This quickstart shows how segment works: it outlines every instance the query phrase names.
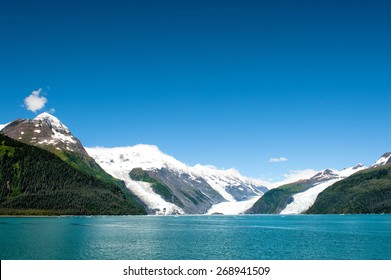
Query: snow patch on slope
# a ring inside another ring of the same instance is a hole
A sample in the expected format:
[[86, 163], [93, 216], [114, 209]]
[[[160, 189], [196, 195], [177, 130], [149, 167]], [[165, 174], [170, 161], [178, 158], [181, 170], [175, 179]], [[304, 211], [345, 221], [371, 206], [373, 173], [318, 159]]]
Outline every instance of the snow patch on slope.
[[62, 133], [61, 133], [54, 129], [52, 129], [53, 134], [52, 138], [55, 140], [62, 141], [60, 142], [67, 143], [71, 143], [75, 144], [76, 142], [76, 140], [72, 137], [74, 136], [69, 135], [65, 135]]
[[342, 176], [340, 177], [344, 178], [348, 177], [359, 171], [366, 169], [367, 167], [361, 164], [359, 164], [353, 167], [347, 168], [346, 168], [338, 172], [339, 176]]
[[372, 167], [376, 167], [386, 165], [388, 161], [389, 163], [391, 158], [391, 153], [386, 153], [373, 164]]

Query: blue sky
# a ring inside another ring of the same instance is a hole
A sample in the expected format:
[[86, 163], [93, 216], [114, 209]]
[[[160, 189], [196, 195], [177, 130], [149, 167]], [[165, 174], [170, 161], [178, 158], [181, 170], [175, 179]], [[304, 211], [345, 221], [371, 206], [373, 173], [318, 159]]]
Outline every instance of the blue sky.
[[[223, 168], [235, 167], [244, 175], [263, 179], [278, 178], [292, 170], [335, 168], [340, 169], [359, 163], [371, 164], [383, 153], [391, 150], [390, 108], [391, 100], [391, 1], [251, 1], [247, 0], [169, 1], [22, 1], [0, 0], [0, 77], [1, 103], [0, 124], [19, 118], [32, 118], [36, 115], [23, 106], [25, 98], [40, 88], [47, 102], [40, 112], [55, 109], [54, 115], [64, 122], [85, 146], [122, 146], [143, 143], [157, 145], [163, 151], [188, 164], [208, 164]], [[270, 158], [284, 158], [288, 160], [271, 163]]]

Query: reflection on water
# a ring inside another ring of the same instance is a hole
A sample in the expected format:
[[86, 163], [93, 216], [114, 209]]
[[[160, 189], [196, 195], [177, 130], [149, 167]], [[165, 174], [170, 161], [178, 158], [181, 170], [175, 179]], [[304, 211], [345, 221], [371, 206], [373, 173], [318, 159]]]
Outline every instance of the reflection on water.
[[323, 215], [319, 216], [313, 215], [283, 216], [273, 215], [259, 216], [148, 216], [142, 217], [122, 216], [118, 217], [106, 216], [88, 217], [0, 218], [0, 259], [6, 259], [391, 259], [391, 215]]

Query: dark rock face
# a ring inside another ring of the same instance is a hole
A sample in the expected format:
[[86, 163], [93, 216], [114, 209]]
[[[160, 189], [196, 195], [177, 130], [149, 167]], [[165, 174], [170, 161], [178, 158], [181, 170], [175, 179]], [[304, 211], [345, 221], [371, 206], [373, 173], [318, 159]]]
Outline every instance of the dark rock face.
[[175, 203], [184, 210], [187, 214], [201, 214], [206, 213], [209, 208], [214, 204], [222, 202], [226, 200], [216, 191], [201, 177], [193, 178], [187, 174], [183, 174], [173, 172], [168, 169], [162, 168], [162, 169], [147, 171], [149, 175], [167, 186], [170, 190], [181, 203]]

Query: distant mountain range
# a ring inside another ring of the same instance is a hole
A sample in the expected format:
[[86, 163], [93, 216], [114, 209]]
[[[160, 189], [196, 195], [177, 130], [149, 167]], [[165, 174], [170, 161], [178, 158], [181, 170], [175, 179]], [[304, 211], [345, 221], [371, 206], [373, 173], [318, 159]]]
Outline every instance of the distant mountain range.
[[[6, 137], [10, 137], [15, 141], [43, 149], [50, 152], [65, 163], [78, 171], [103, 181], [118, 184], [125, 184], [129, 193], [137, 199], [138, 206], [143, 206], [148, 213], [155, 214], [204, 214], [211, 210], [213, 205], [216, 212], [220, 210], [225, 213], [240, 213], [250, 207], [249, 202], [262, 196], [268, 189], [255, 180], [250, 179], [240, 175], [236, 170], [221, 170], [211, 167], [198, 165], [190, 167], [163, 153], [156, 146], [138, 145], [133, 147], [113, 148], [85, 148], [63, 123], [55, 117], [47, 113], [43, 113], [32, 119], [18, 119], [2, 127], [1, 133]], [[1, 203], [9, 203], [13, 198], [4, 190]], [[8, 181], [3, 180], [2, 188], [7, 189]], [[2, 158], [2, 163], [6, 163], [7, 158]], [[230, 207], [227, 211], [227, 206], [232, 204], [235, 208]], [[46, 172], [46, 169], [39, 172]], [[48, 211], [53, 209], [43, 209]], [[219, 208], [222, 203], [223, 207]]]
[[[0, 125], [0, 191], [0, 214], [75, 214], [79, 215], [110, 214], [235, 214], [245, 213], [256, 214], [343, 213], [391, 213], [390, 199], [391, 191], [389, 172], [391, 161], [391, 153], [384, 154], [371, 168], [359, 165], [339, 171], [327, 169], [310, 178], [276, 188], [269, 191], [260, 181], [242, 176], [235, 169], [225, 170], [203, 165], [189, 166], [160, 151], [158, 147], [149, 145], [138, 145], [130, 147], [106, 148], [85, 148], [81, 143], [60, 120], [46, 112], [32, 119], [19, 119], [5, 125]], [[355, 201], [362, 206], [356, 206]]]

